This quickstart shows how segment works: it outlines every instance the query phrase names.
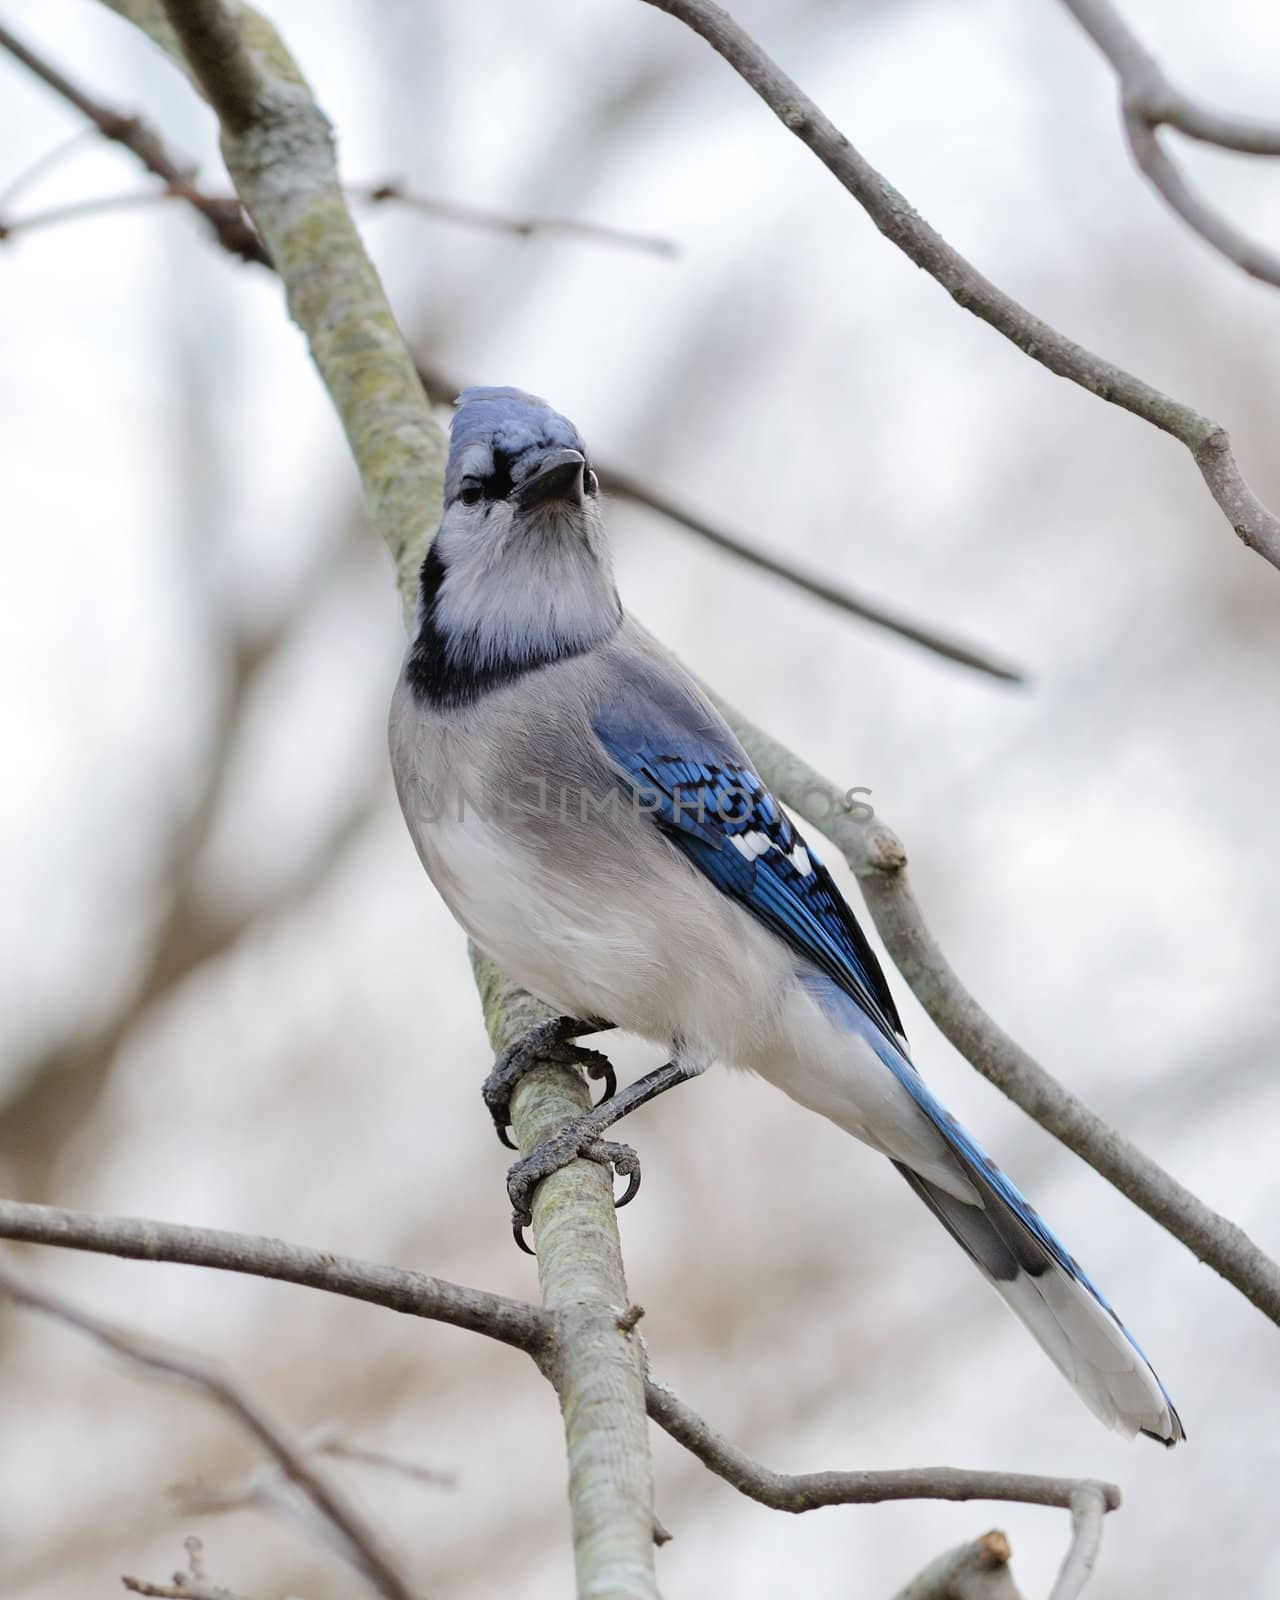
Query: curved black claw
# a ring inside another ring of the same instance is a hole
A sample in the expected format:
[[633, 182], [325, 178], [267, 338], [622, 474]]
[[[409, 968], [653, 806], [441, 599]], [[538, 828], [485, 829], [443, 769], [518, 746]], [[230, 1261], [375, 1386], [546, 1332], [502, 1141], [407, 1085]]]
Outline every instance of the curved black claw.
[[598, 1107], [615, 1096], [617, 1089], [617, 1080], [615, 1071], [609, 1059], [600, 1052], [582, 1049], [580, 1059], [589, 1079], [595, 1081], [604, 1080], [604, 1089], [594, 1104]]
[[535, 1254], [524, 1239], [524, 1230], [532, 1223], [532, 1196], [542, 1180], [580, 1157], [611, 1167], [616, 1176], [628, 1178], [627, 1189], [614, 1205], [618, 1209], [632, 1201], [640, 1188], [641, 1172], [639, 1157], [632, 1147], [618, 1142], [601, 1139], [585, 1118], [566, 1125], [509, 1170], [507, 1184], [513, 1208], [512, 1225], [514, 1242], [525, 1254]]
[[499, 1141], [508, 1149], [517, 1149], [507, 1133], [510, 1122], [510, 1102], [516, 1086], [524, 1076], [536, 1066], [546, 1063], [583, 1067], [591, 1080], [605, 1080], [605, 1090], [600, 1103], [616, 1092], [616, 1078], [612, 1065], [602, 1053], [574, 1044], [572, 1030], [579, 1032], [590, 1031], [584, 1024], [571, 1017], [549, 1019], [535, 1026], [501, 1053], [483, 1086], [483, 1097], [490, 1112]]

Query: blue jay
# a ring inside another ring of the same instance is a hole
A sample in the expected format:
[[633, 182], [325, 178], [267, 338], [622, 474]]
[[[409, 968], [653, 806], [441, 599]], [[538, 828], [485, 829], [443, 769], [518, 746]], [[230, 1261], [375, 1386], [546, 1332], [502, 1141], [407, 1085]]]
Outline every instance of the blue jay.
[[634, 1152], [598, 1137], [619, 1115], [719, 1060], [757, 1073], [887, 1157], [1013, 1310], [1100, 1420], [1131, 1437], [1138, 1431], [1171, 1445], [1184, 1437], [1177, 1411], [1136, 1343], [1062, 1243], [918, 1077], [882, 967], [828, 872], [769, 792], [728, 727], [680, 665], [621, 608], [604, 536], [598, 482], [577, 429], [543, 401], [509, 387], [466, 390], [453, 420], [441, 525], [422, 567], [416, 622], [390, 712], [390, 744], [399, 800], [423, 865], [457, 920], [504, 972], [563, 1014], [506, 1052], [485, 1092], [503, 1137], [506, 1098], [520, 1073], [549, 1052], [607, 1075], [604, 1059], [572, 1041], [612, 1026], [660, 1043], [672, 1058], [512, 1168], [511, 1193], [521, 1214], [537, 1180], [582, 1153], [639, 1181]]

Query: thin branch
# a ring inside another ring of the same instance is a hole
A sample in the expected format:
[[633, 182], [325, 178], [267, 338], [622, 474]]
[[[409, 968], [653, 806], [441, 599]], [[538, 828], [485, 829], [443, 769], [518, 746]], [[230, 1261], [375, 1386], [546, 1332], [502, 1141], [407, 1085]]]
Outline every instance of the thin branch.
[[1197, 140], [1245, 154], [1280, 156], [1280, 124], [1222, 111], [1204, 105], [1177, 88], [1108, 0], [1061, 0], [1113, 67], [1121, 87], [1123, 106], [1152, 127], [1168, 125]]
[[1158, 139], [1158, 128], [1165, 124], [1178, 127], [1205, 142], [1249, 154], [1280, 155], [1280, 125], [1229, 116], [1201, 106], [1177, 89], [1108, 0], [1062, 0], [1064, 4], [1114, 68], [1118, 80], [1125, 137], [1136, 164], [1169, 206], [1205, 241], [1249, 275], [1280, 287], [1280, 255], [1256, 242], [1196, 194]]
[[1100, 1550], [1103, 1532], [1103, 1518], [1108, 1508], [1096, 1487], [1084, 1486], [1073, 1495], [1071, 1503], [1073, 1534], [1072, 1541], [1050, 1595], [1050, 1600], [1076, 1600], [1092, 1573]]
[[[104, 0], [174, 56], [178, 65], [231, 105], [232, 119], [222, 130], [222, 157], [284, 286], [290, 312], [308, 340], [310, 352], [346, 433], [372, 524], [386, 542], [395, 565], [406, 617], [411, 617], [421, 559], [439, 516], [447, 439], [430, 411], [374, 266], [364, 248], [342, 194], [331, 128], [288, 50], [265, 18], [243, 4], [233, 14], [218, 0]], [[186, 62], [176, 36], [187, 38], [198, 59]]]
[[311, 1287], [478, 1333], [536, 1356], [552, 1334], [552, 1318], [540, 1307], [407, 1270], [373, 1263], [265, 1237], [130, 1217], [113, 1217], [0, 1199], [0, 1238], [140, 1260], [189, 1264]]
[[376, 1537], [349, 1505], [308, 1466], [302, 1456], [230, 1381], [188, 1353], [162, 1348], [115, 1327], [53, 1295], [23, 1283], [0, 1266], [0, 1293], [36, 1312], [71, 1327], [132, 1364], [198, 1389], [231, 1417], [257, 1443], [296, 1490], [306, 1499], [323, 1524], [337, 1536], [337, 1545], [345, 1560], [367, 1579], [384, 1600], [414, 1600], [413, 1592], [380, 1548]]
[[375, 184], [346, 184], [346, 192], [350, 197], [372, 203], [392, 202], [426, 216], [487, 231], [527, 238], [540, 234], [557, 235], [671, 258], [679, 254], [677, 245], [669, 239], [578, 219], [504, 213], [416, 192], [398, 180], [384, 180]]
[[47, 176], [53, 169], [62, 164], [74, 154], [85, 149], [89, 141], [95, 137], [95, 129], [83, 128], [62, 140], [42, 154], [10, 180], [0, 191], [0, 214], [21, 193]]
[[907, 877], [907, 851], [881, 820], [859, 821], [834, 783], [718, 698], [716, 702], [778, 797], [835, 843], [858, 878], [870, 913], [898, 969], [937, 1026], [975, 1068], [1039, 1124], [1066, 1145], [1249, 1299], [1268, 1319], [1280, 1324], [1280, 1267], [1235, 1224], [1214, 1211], [1066, 1089], [1000, 1028], [962, 984], [928, 929]]
[[1009, 1570], [1011, 1552], [1007, 1536], [999, 1530], [991, 1530], [971, 1543], [948, 1551], [931, 1563], [894, 1596], [894, 1600], [1021, 1600]]
[[[876, 602], [809, 575], [757, 549], [692, 512], [667, 495], [646, 486], [637, 476], [609, 462], [596, 462], [610, 494], [653, 511], [742, 560], [847, 613], [900, 636], [929, 651], [1003, 681], [1025, 683], [1024, 671], [941, 631], [906, 618]], [[167, 179], [164, 194], [187, 202], [211, 223], [219, 243], [231, 253], [269, 268], [273, 265], [236, 200], [204, 194], [178, 167], [157, 136], [137, 120], [124, 117], [70, 85], [23, 45], [18, 58], [31, 66], [51, 88], [66, 94], [105, 134], [132, 149], [150, 170]], [[422, 384], [435, 403], [449, 404], [466, 384], [452, 382], [419, 364], [418, 371]], [[31, 217], [11, 224], [11, 232], [31, 227]], [[425, 197], [414, 197], [423, 205], [430, 204]]]
[[316, 1431], [305, 1441], [307, 1449], [338, 1459], [388, 1472], [437, 1489], [453, 1489], [458, 1485], [455, 1474], [409, 1462], [388, 1454], [352, 1444], [331, 1427]]
[[605, 490], [611, 495], [653, 511], [739, 559], [839, 609], [908, 640], [937, 655], [1006, 682], [1020, 684], [1027, 682], [1025, 672], [938, 630], [916, 623], [885, 607], [812, 575], [748, 544], [678, 504], [625, 471], [601, 461], [596, 463]]
[[709, 1469], [751, 1499], [771, 1508], [798, 1514], [826, 1507], [915, 1499], [1004, 1501], [1068, 1509], [1083, 1491], [1100, 1498], [1106, 1510], [1120, 1506], [1120, 1489], [1109, 1483], [997, 1471], [940, 1467], [866, 1471], [825, 1471], [796, 1474], [776, 1472], [757, 1463], [712, 1428], [665, 1385], [651, 1378], [645, 1387], [649, 1416]]
[[[257, 1236], [144, 1219], [104, 1216], [0, 1199], [0, 1238], [142, 1260], [192, 1265], [301, 1285], [477, 1332], [530, 1353], [544, 1370], [554, 1364], [549, 1353], [558, 1341], [582, 1337], [581, 1308], [568, 1304], [553, 1311], [409, 1271]], [[1120, 1506], [1120, 1490], [1110, 1483], [991, 1471], [943, 1468], [858, 1472], [779, 1473], [760, 1465], [717, 1432], [661, 1382], [649, 1376], [644, 1383], [644, 1406], [650, 1418], [712, 1471], [744, 1495], [772, 1508], [801, 1513], [829, 1506], [921, 1498], [951, 1500], [983, 1499], [1067, 1508], [1086, 1495], [1109, 1511]], [[535, 1212], [544, 1270], [556, 1274], [565, 1269], [547, 1259], [574, 1244], [556, 1231], [566, 1219], [552, 1215], [565, 1204], [549, 1177], [540, 1192], [552, 1191]], [[614, 1309], [602, 1334], [628, 1337], [630, 1318]], [[581, 1162], [563, 1170], [571, 1178], [596, 1172], [594, 1164]]]
[[129, 1576], [123, 1576], [120, 1582], [127, 1591], [160, 1600], [243, 1600], [224, 1587], [210, 1582], [204, 1567], [202, 1541], [192, 1534], [184, 1542], [188, 1560], [188, 1569], [175, 1573], [171, 1584], [159, 1584]]
[[50, 207], [15, 217], [6, 217], [0, 212], [0, 241], [6, 241], [15, 236], [48, 227], [97, 217], [106, 214], [144, 208], [173, 197], [171, 191], [150, 189], [95, 197]]
[[271, 261], [238, 202], [206, 197], [192, 183], [193, 172], [174, 158], [156, 133], [139, 117], [122, 114], [92, 97], [5, 27], [0, 24], [0, 47], [93, 123], [105, 138], [128, 149], [145, 168], [164, 181], [168, 192], [181, 197], [207, 220], [219, 244], [227, 251], [246, 261], [269, 265]]
[[1241, 229], [1199, 197], [1186, 181], [1181, 171], [1164, 150], [1152, 126], [1137, 114], [1126, 110], [1123, 119], [1126, 138], [1136, 164], [1174, 211], [1206, 242], [1249, 275], [1274, 286], [1280, 286], [1280, 255], [1255, 241]]
[[1280, 567], [1280, 518], [1263, 505], [1245, 482], [1234, 459], [1225, 428], [1070, 339], [999, 289], [948, 243], [854, 147], [817, 106], [724, 10], [710, 0], [643, 0], [678, 19], [703, 38], [737, 72], [784, 124], [831, 172], [889, 240], [947, 290], [955, 300], [1049, 370], [1149, 422], [1187, 446], [1213, 496], [1240, 538], [1272, 564]]
[[239, 1596], [224, 1587], [205, 1583], [182, 1574], [177, 1574], [173, 1583], [159, 1584], [128, 1575], [122, 1576], [121, 1583], [126, 1591], [156, 1600], [249, 1600], [244, 1596]]
[[[541, 233], [555, 233], [657, 254], [674, 255], [677, 251], [671, 242], [590, 223], [550, 218], [515, 218], [439, 201], [385, 183], [377, 185], [344, 185], [344, 193], [351, 199], [368, 203], [398, 201], [412, 209], [450, 222], [525, 237]], [[190, 203], [207, 216], [240, 216], [242, 225], [248, 228], [235, 197], [211, 196], [187, 181], [174, 185], [111, 196], [97, 196], [8, 219], [0, 212], [0, 239], [68, 221], [80, 220], [111, 212], [123, 211], [174, 198]], [[6, 196], [31, 180], [35, 168], [29, 169], [5, 191]]]

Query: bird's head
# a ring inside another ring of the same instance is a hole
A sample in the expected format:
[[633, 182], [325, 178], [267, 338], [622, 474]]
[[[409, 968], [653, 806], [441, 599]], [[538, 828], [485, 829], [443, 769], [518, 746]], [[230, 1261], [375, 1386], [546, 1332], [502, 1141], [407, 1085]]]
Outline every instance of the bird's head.
[[462, 393], [452, 424], [441, 524], [423, 567], [418, 631], [433, 657], [482, 674], [572, 655], [609, 636], [621, 617], [604, 535], [598, 481], [576, 427], [541, 399], [512, 388], [473, 388]]
[[461, 394], [451, 429], [451, 446], [445, 476], [445, 508], [440, 533], [442, 555], [447, 557], [469, 546], [485, 550], [491, 563], [528, 541], [554, 550], [558, 544], [603, 547], [598, 481], [576, 427], [539, 398], [511, 388], [472, 388]]

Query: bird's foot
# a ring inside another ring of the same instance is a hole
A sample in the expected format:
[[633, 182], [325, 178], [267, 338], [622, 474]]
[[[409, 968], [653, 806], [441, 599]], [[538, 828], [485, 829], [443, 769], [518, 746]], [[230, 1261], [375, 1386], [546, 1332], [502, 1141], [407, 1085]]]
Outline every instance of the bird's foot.
[[508, 1193], [513, 1207], [512, 1227], [515, 1244], [527, 1254], [535, 1254], [524, 1239], [524, 1229], [532, 1223], [532, 1199], [537, 1186], [547, 1177], [581, 1157], [608, 1167], [616, 1176], [627, 1178], [627, 1189], [614, 1203], [617, 1209], [629, 1203], [639, 1190], [641, 1179], [640, 1161], [636, 1151], [628, 1145], [599, 1137], [600, 1119], [592, 1112], [583, 1117], [570, 1122], [510, 1168], [507, 1179]]
[[602, 1104], [616, 1092], [616, 1077], [611, 1063], [602, 1053], [578, 1045], [574, 1041], [578, 1034], [600, 1030], [608, 1025], [560, 1016], [539, 1023], [501, 1053], [483, 1086], [483, 1097], [492, 1117], [499, 1141], [510, 1150], [516, 1148], [507, 1133], [511, 1118], [510, 1101], [517, 1084], [534, 1067], [545, 1064], [583, 1067], [592, 1081], [603, 1080], [604, 1090], [597, 1104]]

